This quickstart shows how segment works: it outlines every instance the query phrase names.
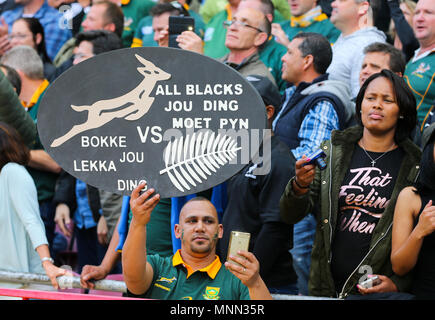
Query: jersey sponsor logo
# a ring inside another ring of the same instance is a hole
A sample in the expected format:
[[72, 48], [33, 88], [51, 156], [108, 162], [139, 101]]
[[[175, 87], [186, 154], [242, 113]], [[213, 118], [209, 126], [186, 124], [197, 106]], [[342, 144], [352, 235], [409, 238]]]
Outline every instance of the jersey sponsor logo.
[[205, 290], [205, 294], [203, 295], [204, 299], [209, 300], [219, 300], [220, 298], [219, 294], [220, 288], [216, 287], [209, 287], [207, 286]]
[[171, 288], [169, 288], [158, 283], [156, 282], [161, 282], [169, 284], [171, 284], [178, 279], [175, 277], [169, 278], [161, 277], [157, 279], [155, 284], [154, 285], [154, 286], [167, 291], [171, 291]]
[[158, 282], [166, 282], [170, 284], [173, 284], [171, 283], [177, 280], [177, 278], [175, 277], [173, 277], [169, 279], [170, 278], [161, 277], [155, 281]]
[[130, 31], [130, 27], [133, 22], [133, 18], [129, 17], [125, 17], [124, 20], [124, 29], [129, 29]]
[[425, 72], [430, 70], [430, 65], [426, 64], [427, 63], [421, 62], [417, 69], [412, 72], [412, 74], [420, 78], [423, 78], [423, 75]]
[[144, 35], [149, 35], [153, 33], [153, 31], [152, 26], [144, 26], [141, 30]]
[[204, 42], [211, 41], [213, 36], [214, 30], [215, 29], [210, 27], [206, 29], [204, 35]]

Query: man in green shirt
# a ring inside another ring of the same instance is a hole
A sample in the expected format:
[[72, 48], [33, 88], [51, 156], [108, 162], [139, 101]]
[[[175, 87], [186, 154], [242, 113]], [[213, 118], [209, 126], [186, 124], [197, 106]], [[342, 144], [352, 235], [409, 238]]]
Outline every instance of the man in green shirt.
[[[204, 0], [199, 10], [200, 15], [203, 17], [205, 23], [208, 23], [210, 20], [212, 18], [221, 11], [225, 9], [225, 7], [228, 3], [228, 0]], [[290, 11], [289, 6], [287, 0], [272, 0], [273, 4], [278, 13], [282, 16], [282, 18], [286, 20], [290, 19]]]
[[[225, 47], [229, 50], [228, 54], [218, 60], [232, 67], [244, 76], [253, 75], [257, 75], [266, 77], [270, 79], [275, 86], [276, 81], [268, 66], [260, 60], [260, 53], [268, 41], [271, 29], [270, 22], [264, 13], [250, 6], [245, 8], [239, 9], [232, 19], [227, 21], [224, 26], [228, 30], [225, 40]], [[185, 31], [175, 39], [181, 48], [203, 54], [204, 52], [201, 39], [191, 31]]]
[[435, 117], [431, 116], [434, 110], [435, 90], [435, 85], [434, 81], [435, 75], [435, 16], [433, 12], [434, 0], [420, 0], [417, 4], [415, 14], [413, 18], [413, 26], [415, 35], [420, 44], [420, 48], [416, 51], [414, 56], [407, 65], [405, 71], [404, 78], [413, 92], [417, 103], [417, 115], [421, 131], [433, 121]]
[[[204, 54], [207, 56], [218, 59], [224, 56], [229, 53], [229, 49], [225, 45], [227, 29], [223, 28], [223, 23], [227, 20], [232, 20], [236, 14], [239, 9], [239, 4], [245, 0], [229, 0], [224, 10], [221, 11], [212, 18], [206, 26], [204, 37]], [[274, 10], [274, 21], [272, 22], [278, 23], [284, 21], [284, 20], [280, 13], [276, 10]]]
[[[169, 16], [189, 15], [195, 20], [195, 33], [202, 38], [204, 34], [205, 25], [200, 15], [189, 8], [187, 4], [180, 0], [172, 2], [168, 2], [167, 0], [160, 0], [158, 4], [151, 10], [149, 15], [141, 19], [136, 29], [131, 47], [155, 47], [159, 45], [154, 39], [154, 28], [158, 26], [153, 24], [154, 18], [159, 16], [164, 17], [165, 23], [164, 22], [165, 27], [168, 26], [169, 20]], [[176, 5], [178, 1], [179, 5]]]
[[241, 265], [236, 265], [227, 261], [224, 268], [216, 254], [216, 244], [223, 234], [223, 226], [219, 224], [216, 210], [211, 202], [203, 198], [195, 198], [187, 202], [180, 212], [179, 223], [175, 225], [175, 236], [181, 240], [181, 248], [173, 257], [163, 258], [156, 255], [146, 257], [146, 239], [147, 227], [152, 211], [161, 198], [158, 194], [150, 197], [155, 190], [151, 188], [140, 195], [140, 191], [147, 185], [143, 183], [134, 189], [131, 195], [130, 205], [133, 215], [128, 235], [123, 248], [123, 275], [130, 295], [161, 299], [228, 299], [232, 300], [243, 299], [272, 299], [270, 294], [259, 274], [259, 263], [252, 253], [244, 251], [237, 253], [242, 257], [230, 256], [231, 260]]
[[155, 5], [155, 2], [148, 0], [118, 0], [122, 10], [124, 14], [124, 30], [122, 35], [123, 45], [125, 47], [130, 47], [138, 24], [141, 19], [149, 14], [149, 10]]
[[287, 47], [295, 35], [301, 32], [311, 32], [320, 33], [328, 39], [330, 43], [335, 43], [341, 32], [331, 23], [326, 14], [322, 12], [320, 5], [317, 5], [317, 0], [288, 0], [292, 16], [291, 16], [290, 20], [277, 24], [272, 24], [272, 32], [280, 43]]
[[[277, 86], [281, 92], [284, 92], [287, 83], [282, 79], [282, 64], [281, 60], [282, 56], [286, 54], [287, 50], [286, 47], [276, 42], [271, 35], [269, 31], [269, 36], [266, 42], [262, 45], [258, 47], [257, 51], [259, 56], [259, 60], [267, 67], [268, 71], [273, 77], [273, 81]], [[277, 13], [271, 0], [242, 0], [238, 6], [237, 11], [241, 11], [245, 9], [252, 9], [262, 13], [271, 24], [274, 21]], [[219, 47], [210, 47], [207, 41], [204, 42], [204, 48], [197, 52], [203, 53], [208, 56], [216, 58], [221, 54], [223, 54], [223, 60], [234, 48], [227, 46], [226, 30], [229, 28], [225, 28], [219, 31], [220, 34], [224, 36], [224, 50], [220, 50]], [[226, 14], [225, 17], [229, 16], [228, 9]], [[237, 15], [237, 12], [232, 19], [228, 20], [233, 20]]]
[[[282, 77], [282, 63], [281, 59], [287, 52], [287, 48], [281, 44], [275, 41], [274, 37], [271, 35], [263, 47], [259, 50], [260, 60], [266, 65], [273, 76], [280, 92], [283, 93], [287, 86], [286, 81]], [[268, 20], [272, 23], [274, 19], [274, 14], [275, 12], [273, 4], [271, 0], [243, 0], [239, 6], [239, 10], [246, 8], [251, 8], [261, 12], [265, 15]]]

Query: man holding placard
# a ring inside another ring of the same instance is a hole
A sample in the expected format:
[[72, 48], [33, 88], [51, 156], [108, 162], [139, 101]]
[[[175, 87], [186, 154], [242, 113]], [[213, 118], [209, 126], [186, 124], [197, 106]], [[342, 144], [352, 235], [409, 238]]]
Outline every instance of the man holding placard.
[[[157, 194], [150, 198], [154, 191], [153, 187], [142, 194], [139, 193], [147, 184], [142, 182], [132, 193], [130, 204], [133, 216], [126, 242], [123, 249], [123, 274], [130, 295], [159, 299], [213, 299], [237, 300], [244, 299], [271, 299], [270, 294], [259, 274], [259, 263], [253, 254], [245, 251], [238, 252], [243, 257], [229, 257], [242, 266], [234, 265], [226, 261], [224, 268], [216, 254], [216, 245], [223, 233], [223, 226], [219, 224], [216, 210], [211, 202], [203, 198], [195, 198], [187, 202], [180, 212], [179, 223], [175, 227], [176, 236], [181, 239], [181, 248], [173, 257], [163, 258], [158, 255], [146, 256], [146, 228], [153, 210], [161, 196]], [[203, 272], [208, 276], [203, 278]]]

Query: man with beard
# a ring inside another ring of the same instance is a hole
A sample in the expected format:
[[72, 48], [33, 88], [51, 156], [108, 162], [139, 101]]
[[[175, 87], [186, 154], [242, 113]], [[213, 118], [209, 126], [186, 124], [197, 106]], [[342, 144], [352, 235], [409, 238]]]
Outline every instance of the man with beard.
[[146, 256], [146, 226], [149, 222], [152, 211], [161, 198], [158, 194], [150, 197], [155, 190], [151, 188], [140, 195], [140, 192], [147, 184], [143, 183], [134, 189], [131, 195], [130, 205], [133, 215], [128, 235], [124, 245], [122, 258], [124, 279], [128, 289], [128, 295], [132, 296], [155, 299], [195, 299], [218, 300], [271, 299], [270, 294], [259, 274], [259, 264], [252, 252], [240, 251], [237, 256], [230, 256], [231, 260], [241, 265], [226, 262], [224, 268], [216, 253], [216, 246], [218, 239], [222, 238], [223, 228], [219, 222], [216, 210], [212, 203], [206, 199], [201, 197], [193, 198], [184, 205], [180, 213], [179, 224], [175, 224], [175, 236], [181, 240], [181, 248], [173, 256], [165, 258], [158, 255]]

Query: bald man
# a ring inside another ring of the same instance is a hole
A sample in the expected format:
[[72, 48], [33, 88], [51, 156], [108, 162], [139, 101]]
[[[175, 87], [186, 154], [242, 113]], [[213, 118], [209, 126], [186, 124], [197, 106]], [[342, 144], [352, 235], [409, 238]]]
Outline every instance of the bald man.
[[146, 256], [146, 227], [149, 221], [152, 211], [161, 198], [158, 194], [150, 197], [155, 192], [152, 188], [140, 194], [141, 190], [145, 188], [146, 182], [134, 189], [131, 196], [130, 205], [133, 215], [128, 235], [123, 248], [122, 262], [124, 279], [128, 289], [129, 296], [157, 299], [176, 300], [183, 299], [196, 300], [200, 299], [211, 300], [258, 300], [271, 299], [270, 293], [259, 274], [259, 264], [253, 253], [242, 251], [238, 254], [243, 257], [234, 256], [229, 258], [241, 265], [227, 262], [223, 265], [216, 253], [216, 246], [218, 239], [222, 238], [223, 228], [219, 222], [216, 210], [212, 203], [204, 198], [195, 198], [187, 202], [180, 212], [179, 223], [175, 225], [175, 236], [181, 240], [181, 248], [171, 257], [162, 257], [155, 255]]

